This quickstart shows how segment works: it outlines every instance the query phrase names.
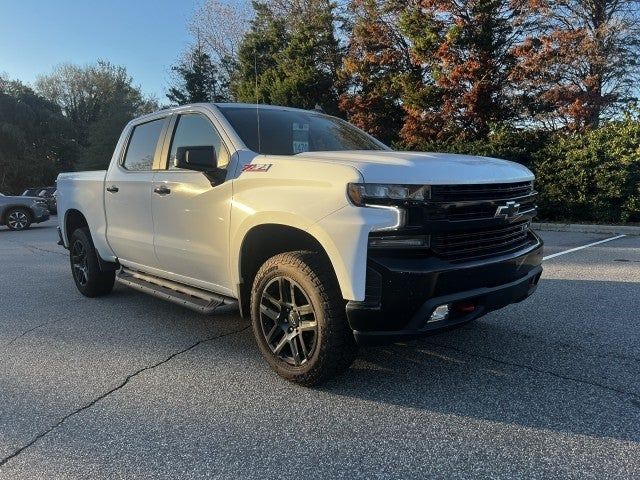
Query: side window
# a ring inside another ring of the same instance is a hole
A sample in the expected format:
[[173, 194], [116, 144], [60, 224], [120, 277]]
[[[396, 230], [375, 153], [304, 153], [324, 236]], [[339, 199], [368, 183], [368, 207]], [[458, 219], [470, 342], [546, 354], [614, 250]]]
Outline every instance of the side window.
[[221, 138], [209, 120], [201, 114], [185, 114], [179, 116], [175, 129], [171, 145], [169, 157], [169, 169], [175, 169], [174, 163], [176, 152], [178, 147], [193, 146], [213, 146], [216, 152], [218, 167], [223, 169], [227, 166], [229, 159], [229, 154], [222, 142]]
[[133, 171], [147, 171], [152, 169], [153, 161], [157, 145], [164, 123], [165, 119], [163, 118], [135, 126], [131, 135], [124, 159], [123, 164], [125, 169]]

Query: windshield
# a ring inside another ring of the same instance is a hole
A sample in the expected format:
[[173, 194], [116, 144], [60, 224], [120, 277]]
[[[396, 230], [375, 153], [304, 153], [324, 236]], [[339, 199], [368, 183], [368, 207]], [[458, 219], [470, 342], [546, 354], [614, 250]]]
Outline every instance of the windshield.
[[[260, 109], [243, 107], [219, 105], [220, 110], [238, 134], [247, 147], [260, 154], [293, 155], [304, 152], [323, 151], [361, 150], [385, 150], [384, 146], [362, 131], [345, 121], [321, 113], [265, 108]], [[258, 136], [258, 122], [260, 126]]]

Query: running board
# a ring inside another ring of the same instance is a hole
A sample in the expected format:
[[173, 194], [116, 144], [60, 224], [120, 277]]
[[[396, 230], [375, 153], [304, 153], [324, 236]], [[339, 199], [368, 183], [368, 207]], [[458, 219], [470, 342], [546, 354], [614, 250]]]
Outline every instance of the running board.
[[215, 294], [201, 289], [189, 286], [151, 275], [122, 267], [116, 274], [116, 281], [126, 286], [134, 289], [191, 309], [203, 314], [211, 314], [220, 306], [226, 303], [233, 303], [232, 299]]

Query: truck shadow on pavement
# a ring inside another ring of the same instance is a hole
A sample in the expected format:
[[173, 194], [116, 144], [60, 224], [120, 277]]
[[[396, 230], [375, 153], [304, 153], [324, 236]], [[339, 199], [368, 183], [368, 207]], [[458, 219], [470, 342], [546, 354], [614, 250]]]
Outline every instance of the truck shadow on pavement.
[[[491, 314], [460, 329], [416, 340], [383, 347], [361, 349], [358, 359], [347, 373], [322, 387], [327, 393], [412, 408], [543, 429], [640, 442], [640, 356], [633, 345], [638, 345], [637, 321], [632, 314], [640, 309], [637, 283], [563, 280], [544, 280], [539, 293], [525, 302]], [[582, 309], [570, 317], [557, 305], [589, 305], [588, 299], [596, 288], [604, 299], [598, 308]], [[621, 304], [616, 298], [635, 298], [636, 305]]]
[[[526, 301], [491, 314], [460, 329], [409, 342], [382, 347], [361, 349], [356, 361], [347, 372], [318, 388], [307, 389], [290, 384], [275, 375], [261, 358], [250, 331], [230, 306], [211, 318], [195, 314], [183, 308], [118, 286], [110, 296], [99, 299], [86, 299], [75, 293], [67, 275], [57, 284], [50, 284], [51, 294], [60, 289], [65, 293], [59, 302], [74, 302], [73, 316], [61, 318], [57, 299], [37, 312], [50, 314], [53, 321], [24, 335], [11, 348], [12, 355], [59, 354], [61, 344], [69, 349], [58, 372], [52, 367], [50, 376], [65, 375], [70, 365], [85, 373], [88, 364], [101, 372], [102, 366], [93, 364], [96, 357], [118, 364], [116, 378], [139, 367], [140, 357], [156, 362], [169, 352], [178, 352], [207, 338], [220, 338], [190, 351], [192, 367], [198, 365], [193, 376], [183, 376], [183, 389], [195, 389], [202, 396], [220, 396], [219, 385], [227, 385], [231, 393], [240, 394], [251, 385], [261, 386], [244, 402], [263, 404], [289, 398], [310, 406], [322, 403], [333, 408], [351, 408], [355, 405], [365, 421], [375, 422], [380, 411], [387, 414], [395, 409], [375, 409], [366, 403], [413, 409], [418, 422], [433, 414], [564, 433], [640, 442], [640, 336], [635, 312], [640, 311], [637, 282], [543, 280], [536, 295]], [[29, 389], [20, 395], [36, 395]], [[221, 362], [228, 366], [220, 370]], [[598, 303], [593, 302], [596, 291]]]
[[[315, 389], [306, 390], [305, 395], [321, 400], [323, 395], [340, 396], [427, 411], [568, 433], [635, 441], [640, 439], [640, 409], [640, 356], [637, 351], [639, 337], [633, 312], [640, 310], [640, 299], [633, 300], [639, 305], [621, 304], [620, 298], [636, 299], [638, 284], [631, 282], [545, 280], [536, 295], [524, 302], [493, 313], [462, 328], [417, 340], [380, 347], [362, 348], [354, 365], [342, 375]], [[260, 356], [249, 328], [235, 336], [207, 346], [202, 356], [215, 357], [223, 349], [244, 372], [250, 371], [248, 382], [284, 382], [276, 388], [293, 396], [300, 395], [300, 387], [285, 382], [270, 371]], [[221, 314], [208, 318], [197, 315], [185, 325], [161, 320], [150, 315], [136, 316], [154, 329], [169, 330], [163, 336], [186, 335], [190, 327], [214, 328], [218, 321], [229, 322], [234, 315], [228, 307]], [[128, 296], [136, 299], [136, 309], [161, 308], [169, 318], [183, 315], [183, 309], [131, 291], [119, 289], [108, 299], [119, 305]], [[589, 305], [594, 291], [600, 292], [598, 308], [575, 310], [570, 305]]]

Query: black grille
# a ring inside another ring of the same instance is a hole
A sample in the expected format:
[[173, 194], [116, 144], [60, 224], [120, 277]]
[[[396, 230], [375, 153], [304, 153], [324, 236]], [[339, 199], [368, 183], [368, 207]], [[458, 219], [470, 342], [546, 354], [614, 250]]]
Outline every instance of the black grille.
[[431, 249], [439, 256], [450, 261], [459, 261], [476, 259], [505, 254], [521, 249], [533, 244], [535, 241], [529, 233], [530, 223], [526, 221], [506, 226], [476, 229], [461, 233], [440, 233], [432, 235], [431, 242]]
[[[472, 203], [466, 204], [452, 205], [445, 209], [436, 209], [432, 218], [437, 218], [438, 214], [442, 218], [446, 218], [453, 221], [466, 220], [472, 220], [495, 217], [496, 209], [496, 202]], [[519, 212], [529, 212], [536, 209], [535, 195], [530, 195], [522, 199], [517, 199], [519, 206]], [[502, 201], [498, 204], [502, 205], [506, 202]]]
[[506, 205], [506, 201], [514, 201], [517, 205], [516, 214], [530, 219], [534, 217], [536, 212], [536, 200], [537, 192], [534, 191], [532, 181], [510, 183], [459, 185], [435, 185], [431, 187], [431, 198], [425, 203], [425, 221], [444, 220], [451, 222], [462, 223], [468, 221], [486, 220], [495, 218], [498, 208]]
[[526, 182], [487, 184], [457, 185], [433, 185], [431, 188], [431, 200], [437, 202], [453, 202], [468, 201], [491, 200], [505, 199], [530, 195], [533, 191], [533, 184], [530, 180]]

